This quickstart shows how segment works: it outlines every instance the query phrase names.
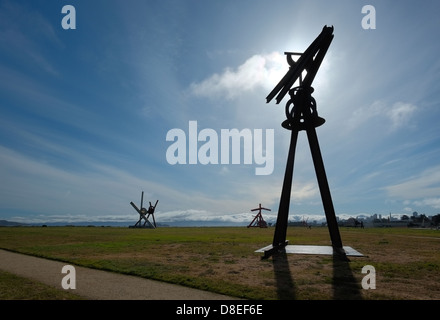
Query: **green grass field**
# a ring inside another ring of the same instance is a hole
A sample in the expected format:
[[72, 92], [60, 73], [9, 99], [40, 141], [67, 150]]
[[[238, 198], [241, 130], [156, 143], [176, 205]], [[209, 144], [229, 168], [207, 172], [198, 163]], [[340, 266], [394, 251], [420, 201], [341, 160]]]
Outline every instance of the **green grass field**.
[[7, 272], [0, 270], [0, 300], [82, 300], [83, 298], [69, 291], [57, 289], [30, 279], [23, 278]]
[[[343, 244], [352, 247], [365, 255], [365, 257], [351, 257], [349, 262], [334, 260], [332, 256], [314, 255], [282, 255], [261, 261], [261, 254], [253, 252], [272, 242], [274, 228], [265, 229], [240, 227], [131, 229], [127, 228], [97, 227], [4, 227], [0, 229], [0, 248], [88, 267], [144, 277], [248, 299], [440, 299], [440, 230], [396, 228], [364, 229], [340, 228]], [[330, 245], [328, 229], [318, 227], [310, 229], [299, 227], [289, 227], [286, 235], [291, 244]], [[363, 276], [362, 267], [366, 265], [374, 266], [376, 273], [376, 289], [364, 290], [361, 285]], [[2, 280], [4, 292], [7, 283], [12, 283], [9, 276]]]

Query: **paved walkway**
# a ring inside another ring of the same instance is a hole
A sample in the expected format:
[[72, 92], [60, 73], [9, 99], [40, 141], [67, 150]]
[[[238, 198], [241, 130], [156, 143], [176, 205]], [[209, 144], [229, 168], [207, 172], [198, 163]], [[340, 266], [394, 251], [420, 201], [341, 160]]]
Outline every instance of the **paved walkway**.
[[[76, 290], [69, 289], [74, 293], [92, 300], [231, 300], [235, 298], [209, 292], [142, 278], [138, 277], [91, 269], [78, 266], [74, 266], [76, 278]], [[15, 253], [0, 249], [0, 269], [23, 277], [36, 280], [40, 282], [63, 290], [62, 283], [63, 278], [69, 273], [62, 273], [62, 268], [69, 263], [56, 261]]]

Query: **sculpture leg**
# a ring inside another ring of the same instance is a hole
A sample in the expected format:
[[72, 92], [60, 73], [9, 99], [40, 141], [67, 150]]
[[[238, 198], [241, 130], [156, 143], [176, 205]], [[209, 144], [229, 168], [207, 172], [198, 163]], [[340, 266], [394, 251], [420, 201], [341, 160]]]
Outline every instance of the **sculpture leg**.
[[321, 153], [317, 137], [315, 127], [311, 127], [307, 129], [307, 134], [312, 156], [317, 177], [325, 213], [333, 248], [337, 250], [342, 251], [343, 250], [342, 241], [340, 235], [332, 200], [323, 162]]
[[298, 135], [298, 131], [294, 130], [291, 130], [291, 138], [288, 156], [282, 190], [280, 201], [275, 230], [273, 242], [273, 247], [281, 247], [286, 245], [286, 234], [287, 228], [290, 203], [291, 191], [293, 175], [294, 163], [295, 152], [297, 141]]
[[154, 214], [152, 214], [153, 221], [153, 225], [156, 229], [157, 226], [156, 225]]

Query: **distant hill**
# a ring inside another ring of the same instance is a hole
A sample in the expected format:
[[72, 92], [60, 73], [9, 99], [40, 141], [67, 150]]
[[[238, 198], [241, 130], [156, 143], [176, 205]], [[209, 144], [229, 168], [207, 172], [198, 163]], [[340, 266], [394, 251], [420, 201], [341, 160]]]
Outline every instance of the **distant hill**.
[[0, 227], [23, 226], [111, 226], [120, 227], [127, 226], [128, 228], [129, 223], [127, 222], [115, 222], [111, 221], [107, 222], [108, 221], [98, 222], [73, 222], [63, 221], [57, 222], [35, 223], [21, 223], [4, 220], [0, 220]]
[[30, 224], [20, 223], [4, 220], [0, 220], [0, 227], [3, 226], [27, 226]]
[[[93, 226], [98, 227], [98, 226], [121, 227], [128, 227], [136, 224], [132, 221], [122, 221], [118, 222], [112, 221], [78, 221], [74, 222], [64, 221], [53, 222], [37, 223], [21, 223], [10, 221], [4, 220], [0, 220], [0, 227], [27, 226], [46, 226], [50, 227], [57, 226]], [[244, 223], [239, 223], [220, 221], [175, 221], [171, 222], [166, 221], [162, 222], [157, 222], [157, 227], [200, 227], [231, 226], [244, 226], [248, 224]]]

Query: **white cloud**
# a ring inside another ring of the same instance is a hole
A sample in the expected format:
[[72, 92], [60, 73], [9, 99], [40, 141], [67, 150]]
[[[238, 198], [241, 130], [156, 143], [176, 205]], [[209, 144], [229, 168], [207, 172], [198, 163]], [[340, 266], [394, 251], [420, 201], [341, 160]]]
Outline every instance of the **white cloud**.
[[[227, 68], [220, 74], [214, 74], [208, 78], [199, 83], [192, 83], [190, 88], [192, 93], [197, 96], [223, 96], [229, 99], [233, 99], [244, 93], [252, 91], [260, 88], [266, 90], [268, 94], [278, 83], [286, 73], [289, 68], [285, 55], [278, 52], [274, 52], [269, 54], [258, 54], [251, 57], [235, 69]], [[322, 89], [329, 85], [328, 76], [330, 68], [329, 56], [323, 61], [315, 80], [315, 85]]]
[[393, 128], [397, 128], [406, 125], [409, 121], [412, 115], [413, 115], [417, 108], [415, 105], [407, 103], [399, 102], [398, 102], [394, 104], [393, 103], [392, 107], [387, 110], [386, 114], [391, 121], [392, 125]]
[[440, 198], [426, 198], [426, 199], [415, 201], [414, 200], [414, 205], [419, 206], [428, 206], [436, 209], [440, 209]]
[[417, 106], [409, 103], [399, 102], [389, 105], [383, 101], [378, 100], [366, 107], [361, 107], [354, 111], [350, 119], [349, 119], [347, 128], [351, 130], [356, 128], [368, 122], [373, 119], [377, 122], [381, 118], [389, 121], [390, 129], [394, 130], [406, 125], [410, 122], [411, 117], [417, 109]]
[[296, 201], [301, 201], [314, 199], [319, 193], [318, 187], [316, 183], [311, 182], [302, 184], [298, 187], [296, 182], [293, 188], [292, 186], [292, 199]]
[[285, 57], [279, 53], [275, 52], [274, 53], [263, 55], [255, 55], [248, 59], [241, 65], [235, 69], [227, 68], [220, 74], [215, 74], [201, 82], [191, 84], [191, 89], [192, 93], [198, 96], [224, 96], [228, 99], [233, 99], [245, 92], [249, 92], [258, 88], [262, 88], [268, 90], [275, 86], [288, 69], [288, 66]]
[[420, 206], [422, 205], [431, 207], [436, 209], [440, 208], [440, 199], [438, 196], [440, 193], [440, 166], [436, 166], [428, 169], [406, 181], [386, 187], [385, 189], [390, 197], [405, 200], [403, 204], [407, 205], [411, 203], [416, 206]]

